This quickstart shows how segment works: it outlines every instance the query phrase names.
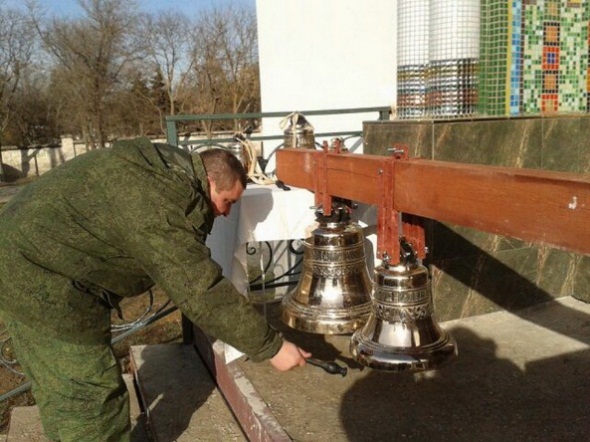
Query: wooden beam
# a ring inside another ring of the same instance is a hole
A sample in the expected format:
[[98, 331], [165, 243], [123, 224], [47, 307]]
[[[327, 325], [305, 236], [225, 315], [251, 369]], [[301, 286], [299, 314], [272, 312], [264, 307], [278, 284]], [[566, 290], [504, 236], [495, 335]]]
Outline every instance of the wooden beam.
[[425, 217], [469, 227], [488, 232], [517, 238], [522, 240], [569, 250], [590, 255], [590, 176], [570, 173], [430, 161], [413, 159], [406, 162], [400, 161], [395, 164], [394, 207], [398, 210]]
[[389, 162], [394, 161], [393, 170], [392, 197], [394, 210], [523, 240], [590, 255], [590, 176], [570, 173], [446, 162], [418, 159], [396, 159], [387, 156], [326, 153], [319, 151], [296, 149], [282, 149], [277, 152], [277, 175], [284, 183], [314, 191], [314, 177], [318, 172], [316, 164], [320, 155], [327, 155], [325, 163], [326, 191], [329, 195], [382, 206], [383, 184], [378, 180]]
[[393, 159], [388, 157], [372, 155], [338, 154], [326, 153], [319, 150], [299, 149], [279, 149], [277, 153], [277, 177], [287, 184], [315, 191], [314, 180], [318, 180], [322, 162], [322, 156], [327, 155], [326, 162], [326, 178], [325, 188], [330, 195], [365, 203], [379, 205], [381, 201], [380, 177], [385, 169], [385, 164]]

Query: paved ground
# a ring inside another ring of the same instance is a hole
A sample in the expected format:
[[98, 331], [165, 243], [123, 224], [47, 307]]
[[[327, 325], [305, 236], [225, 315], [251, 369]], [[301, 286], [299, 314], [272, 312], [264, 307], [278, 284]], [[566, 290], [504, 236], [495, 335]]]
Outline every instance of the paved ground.
[[134, 346], [131, 350], [131, 359], [139, 392], [147, 414], [148, 426], [155, 441], [162, 442], [204, 441], [219, 442], [246, 441], [245, 437], [203, 363], [192, 346], [179, 344], [160, 344], [162, 345]]
[[[285, 436], [275, 440], [320, 442], [409, 440], [458, 441], [562, 442], [587, 440], [590, 429], [590, 305], [567, 297], [548, 304], [514, 314], [501, 312], [453, 321], [442, 324], [457, 340], [460, 354], [453, 362], [437, 371], [424, 373], [389, 373], [360, 367], [351, 359], [348, 349], [349, 337], [314, 335], [285, 330], [288, 337], [313, 351], [314, 356], [324, 359], [335, 359], [348, 367], [348, 376], [330, 375], [312, 365], [279, 374], [266, 363], [256, 364], [243, 358], [217, 369], [217, 379], [230, 373], [246, 399], [233, 409], [234, 415], [244, 415], [244, 409], [250, 406], [253, 413], [263, 417], [262, 426]], [[168, 410], [159, 417], [158, 440], [242, 440], [240, 433], [209, 377], [191, 346], [164, 346], [138, 347], [145, 377], [144, 393], [153, 390], [146, 404], [152, 413]], [[189, 392], [190, 385], [202, 396]], [[279, 423], [281, 432], [270, 427]], [[149, 359], [151, 368], [144, 364]]]
[[313, 442], [410, 440], [461, 441], [569, 441], [588, 440], [590, 427], [590, 306], [572, 298], [563, 298], [556, 302], [515, 314], [501, 312], [444, 323], [444, 327], [451, 332], [458, 342], [459, 356], [450, 364], [437, 371], [419, 374], [384, 372], [361, 368], [352, 361], [348, 350], [349, 336], [328, 337], [285, 331], [293, 340], [312, 350], [315, 356], [326, 359], [336, 359], [350, 368], [346, 377], [330, 375], [315, 367], [309, 366], [286, 373], [277, 373], [267, 364], [256, 364], [240, 359], [237, 363], [292, 440]]

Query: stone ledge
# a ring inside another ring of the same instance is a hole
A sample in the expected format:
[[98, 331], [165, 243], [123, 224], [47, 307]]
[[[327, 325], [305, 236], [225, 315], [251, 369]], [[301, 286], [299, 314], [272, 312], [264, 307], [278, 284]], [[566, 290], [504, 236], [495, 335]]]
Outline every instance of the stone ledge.
[[10, 423], [8, 433], [6, 437], [6, 441], [15, 442], [21, 441], [24, 442], [50, 442], [50, 440], [45, 436], [40, 419], [39, 411], [37, 406], [23, 406], [19, 407], [15, 407], [11, 413]]

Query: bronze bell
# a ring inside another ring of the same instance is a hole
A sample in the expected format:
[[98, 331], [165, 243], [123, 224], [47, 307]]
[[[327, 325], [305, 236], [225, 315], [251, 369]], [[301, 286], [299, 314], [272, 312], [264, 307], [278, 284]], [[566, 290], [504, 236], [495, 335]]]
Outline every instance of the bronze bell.
[[372, 282], [368, 271], [365, 254], [364, 237], [360, 226], [346, 218], [337, 219], [318, 216], [319, 225], [303, 243], [304, 251], [301, 275], [297, 287], [282, 299], [282, 321], [292, 328], [308, 332], [322, 334], [345, 334], [352, 333], [361, 327], [367, 319], [371, 309]]
[[[375, 269], [375, 286], [372, 312], [363, 328], [353, 334], [350, 345], [350, 351], [357, 361], [364, 365], [375, 369], [400, 372], [408, 370], [421, 371], [436, 368], [458, 353], [454, 338], [438, 325], [433, 316], [433, 306], [430, 277], [426, 267], [418, 263], [414, 253], [402, 255], [402, 261], [396, 265], [389, 265], [385, 259], [383, 264]], [[402, 241], [402, 251], [408, 250], [409, 244]]]

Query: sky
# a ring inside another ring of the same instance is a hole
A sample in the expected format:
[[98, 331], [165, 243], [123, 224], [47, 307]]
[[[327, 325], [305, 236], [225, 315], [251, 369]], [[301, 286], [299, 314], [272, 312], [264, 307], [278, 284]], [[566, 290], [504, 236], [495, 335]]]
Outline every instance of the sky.
[[[227, 5], [236, 5], [255, 10], [255, 6], [256, 0], [137, 0], [142, 12], [154, 13], [161, 12], [168, 10], [181, 12], [190, 17], [195, 15], [199, 10], [212, 8], [214, 6], [221, 7]], [[77, 0], [37, 0], [40, 6], [47, 11], [49, 15], [64, 18], [71, 17], [75, 17], [80, 11]], [[20, 8], [24, 6], [25, 0], [0, 0], [0, 5]]]

